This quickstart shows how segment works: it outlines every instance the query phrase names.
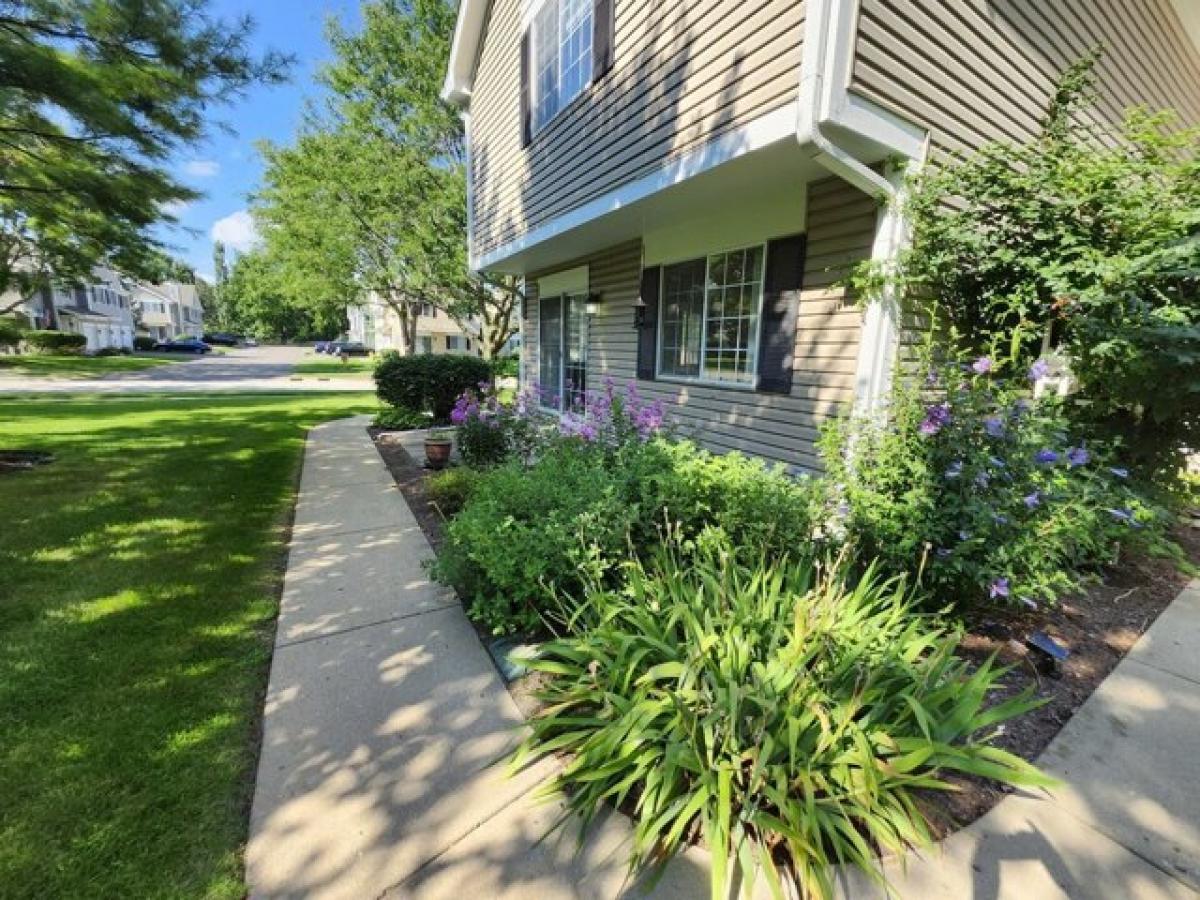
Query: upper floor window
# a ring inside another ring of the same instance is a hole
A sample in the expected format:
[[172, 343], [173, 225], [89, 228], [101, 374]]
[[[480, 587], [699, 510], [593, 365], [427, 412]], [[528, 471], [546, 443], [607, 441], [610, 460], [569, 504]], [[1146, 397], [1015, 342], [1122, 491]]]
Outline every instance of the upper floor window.
[[755, 382], [760, 315], [763, 293], [764, 247], [757, 246], [712, 255], [663, 267], [658, 369], [659, 376], [752, 386]]
[[593, 71], [592, 48], [594, 0], [545, 0], [534, 17], [532, 26], [533, 86], [533, 128], [536, 133], [589, 85]]

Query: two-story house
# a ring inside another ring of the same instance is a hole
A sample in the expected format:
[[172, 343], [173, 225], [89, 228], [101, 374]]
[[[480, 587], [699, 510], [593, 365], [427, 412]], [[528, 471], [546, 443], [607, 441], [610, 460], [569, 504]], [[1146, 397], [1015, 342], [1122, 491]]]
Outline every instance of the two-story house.
[[467, 129], [471, 267], [524, 276], [522, 378], [539, 384], [548, 405], [561, 406], [605, 377], [636, 381], [644, 396], [663, 398], [678, 422], [715, 450], [743, 450], [805, 470], [819, 465], [813, 444], [823, 419], [852, 404], [870, 408], [886, 392], [901, 336], [895, 297], [879, 297], [863, 308], [840, 281], [862, 259], [892, 259], [905, 239], [904, 224], [889, 204], [908, 170], [938, 155], [1033, 136], [1060, 70], [1099, 45], [1106, 50], [1097, 67], [1100, 115], [1115, 121], [1132, 105], [1174, 108], [1188, 125], [1200, 122], [1200, 2], [1193, 0], [674, 0], [461, 0], [443, 97], [462, 106]]
[[195, 284], [176, 281], [154, 284], [138, 282], [133, 289], [133, 305], [140, 332], [156, 340], [164, 340], [182, 336], [199, 337], [203, 334], [203, 310]]
[[[417, 322], [417, 353], [458, 353], [480, 355], [482, 348], [477, 329], [472, 329], [474, 322], [468, 322], [465, 329], [445, 312], [429, 304], [421, 304]], [[402, 344], [400, 319], [394, 309], [372, 294], [364, 303], [348, 305], [347, 310], [349, 340], [356, 341], [373, 350], [399, 350]]]
[[56, 286], [44, 288], [41, 306], [46, 316], [49, 307], [47, 300], [51, 298], [60, 329], [81, 334], [86, 338], [85, 352], [94, 352], [104, 349], [132, 349], [134, 325], [130, 284], [113, 270], [103, 267], [96, 267], [91, 283], [74, 286]]

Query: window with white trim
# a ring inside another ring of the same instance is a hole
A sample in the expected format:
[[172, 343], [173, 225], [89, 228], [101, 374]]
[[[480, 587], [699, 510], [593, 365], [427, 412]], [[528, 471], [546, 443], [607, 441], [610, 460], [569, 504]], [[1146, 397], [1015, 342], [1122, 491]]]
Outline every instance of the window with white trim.
[[755, 385], [756, 378], [765, 249], [762, 245], [709, 255], [703, 258], [663, 266], [659, 332], [658, 372], [659, 376], [726, 384]]
[[588, 86], [592, 73], [593, 0], [546, 0], [534, 16], [532, 25], [533, 95], [533, 131], [538, 131]]

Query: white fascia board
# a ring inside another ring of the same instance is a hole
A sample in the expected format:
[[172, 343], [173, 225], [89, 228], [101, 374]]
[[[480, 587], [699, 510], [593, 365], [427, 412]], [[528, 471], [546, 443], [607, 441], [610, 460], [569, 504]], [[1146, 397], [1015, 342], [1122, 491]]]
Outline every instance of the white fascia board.
[[441, 93], [442, 100], [464, 106], [469, 102], [472, 91], [479, 48], [482, 40], [489, 0], [461, 0], [452, 41], [448, 66]]
[[538, 293], [539, 297], [550, 297], [563, 294], [572, 295], [584, 294], [588, 292], [589, 286], [589, 268], [587, 264], [547, 275], [537, 279]]
[[621, 186], [537, 227], [485, 254], [471, 256], [470, 267], [476, 271], [485, 270], [510, 257], [608, 214], [619, 210], [739, 157], [786, 139], [794, 139], [797, 110], [796, 102], [791, 102], [662, 165], [654, 172]]

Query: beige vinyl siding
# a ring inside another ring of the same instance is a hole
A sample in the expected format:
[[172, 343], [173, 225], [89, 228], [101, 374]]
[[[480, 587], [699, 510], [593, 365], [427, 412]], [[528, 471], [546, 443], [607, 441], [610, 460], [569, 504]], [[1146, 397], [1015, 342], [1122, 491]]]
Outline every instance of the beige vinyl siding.
[[484, 253], [555, 217], [658, 168], [668, 160], [796, 99], [805, 4], [791, 0], [750, 0], [735, 4], [714, 0], [615, 0], [614, 67], [599, 83], [586, 90], [522, 149], [519, 97], [520, 0], [495, 0], [492, 5], [471, 103], [474, 252]]
[[1096, 110], [1102, 121], [1117, 122], [1131, 106], [1173, 107], [1188, 124], [1200, 124], [1200, 56], [1167, 0], [957, 0], [862, 0], [850, 89], [930, 129], [938, 149], [963, 153], [991, 141], [1021, 141], [1035, 133], [1060, 70], [1101, 44], [1106, 51], [1096, 68], [1101, 95]]
[[[810, 184], [808, 202], [808, 250], [798, 319], [793, 384], [790, 395], [769, 394], [689, 383], [637, 380], [638, 389], [647, 399], [661, 399], [683, 434], [718, 452], [739, 451], [782, 463], [796, 470], [818, 470], [820, 465], [815, 446], [820, 423], [852, 403], [862, 312], [837, 283], [855, 263], [869, 256], [875, 229], [877, 202], [838, 179]], [[636, 377], [637, 357], [633, 305], [641, 289], [641, 241], [632, 241], [557, 268], [589, 267], [589, 291], [600, 296], [598, 311], [589, 324], [588, 387], [598, 389], [609, 376], [622, 388]], [[523, 351], [527, 383], [536, 378], [538, 354], [536, 276], [532, 276], [522, 324], [526, 338]]]

